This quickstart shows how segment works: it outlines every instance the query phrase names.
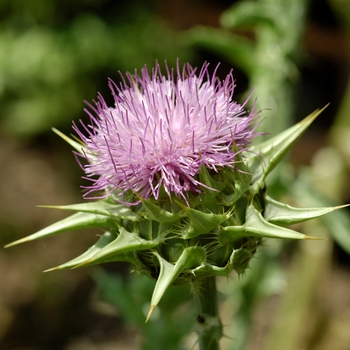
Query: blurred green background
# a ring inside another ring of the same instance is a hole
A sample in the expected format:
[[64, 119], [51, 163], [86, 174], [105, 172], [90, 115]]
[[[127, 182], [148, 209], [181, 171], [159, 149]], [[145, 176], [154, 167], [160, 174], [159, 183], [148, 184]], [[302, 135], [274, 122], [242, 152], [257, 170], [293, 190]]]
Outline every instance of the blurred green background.
[[[151, 1], [75, 0], [0, 0], [0, 242], [2, 246], [38, 230], [63, 217], [64, 213], [35, 207], [40, 204], [60, 205], [81, 202], [81, 172], [67, 144], [51, 132], [52, 126], [70, 135], [72, 120], [85, 119], [83, 100], [92, 101], [100, 91], [111, 104], [106, 79], [119, 79], [119, 72], [139, 70], [146, 64], [151, 68], [157, 59], [174, 67], [177, 58], [198, 67], [207, 59], [213, 68], [220, 62], [219, 76], [224, 77], [233, 66], [238, 101], [243, 102], [254, 86], [260, 108], [267, 108], [263, 113], [265, 129], [273, 133], [303, 118], [317, 108], [332, 103], [298, 143], [289, 159], [288, 169], [281, 170], [281, 183], [288, 184], [298, 206], [307, 206], [315, 197], [306, 195], [311, 185], [327, 200], [337, 204], [349, 203], [350, 127], [350, 57], [349, 53], [350, 3], [345, 0], [295, 1], [297, 7], [291, 8], [288, 0], [252, 1], [254, 10], [227, 0]], [[91, 268], [42, 274], [43, 270], [57, 265], [78, 255], [94, 242], [98, 231], [63, 235], [0, 251], [0, 350], [189, 349], [195, 342], [195, 334], [183, 335], [192, 330], [191, 320], [195, 313], [189, 302], [189, 290], [175, 287], [163, 302], [157, 317], [144, 326], [144, 311], [148, 308], [153, 281], [130, 277], [128, 266], [120, 263], [106, 265], [103, 269]], [[223, 320], [227, 337], [222, 344], [223, 349], [265, 349], [350, 350], [350, 250], [349, 215], [345, 209], [343, 215], [327, 224], [317, 221], [303, 230], [328, 239], [322, 242], [290, 243], [282, 246], [268, 241], [245, 278], [219, 281]], [[326, 229], [329, 225], [335, 228], [331, 237]], [[275, 192], [291, 196], [286, 189], [279, 191]], [[336, 226], [342, 219], [346, 224]]]

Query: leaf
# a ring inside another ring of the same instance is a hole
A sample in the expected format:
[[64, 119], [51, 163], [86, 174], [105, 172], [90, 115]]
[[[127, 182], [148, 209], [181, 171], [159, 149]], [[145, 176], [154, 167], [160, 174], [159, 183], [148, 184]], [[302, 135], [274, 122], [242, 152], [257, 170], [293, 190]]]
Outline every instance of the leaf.
[[[245, 163], [239, 153], [236, 153], [234, 174], [235, 178], [232, 183], [233, 191], [233, 195], [222, 195], [221, 199], [224, 205], [231, 206], [238, 201], [247, 190], [250, 186], [252, 178], [251, 170], [249, 168]], [[226, 171], [230, 171], [233, 169], [224, 169], [223, 173], [225, 177], [225, 172]], [[225, 178], [230, 178], [228, 176]]]
[[250, 184], [252, 179], [252, 176], [250, 168], [246, 165], [239, 152], [236, 156], [235, 167], [236, 172], [235, 170], [236, 179], [234, 184], [235, 196], [233, 200], [233, 204], [234, 203], [240, 198], [241, 198], [242, 194], [246, 192], [249, 187]]
[[182, 216], [178, 213], [176, 214], [165, 210], [161, 208], [150, 200], [146, 200], [140, 197], [139, 197], [141, 201], [147, 215], [148, 215], [149, 219], [154, 220], [158, 222], [166, 223], [173, 222], [179, 219]]
[[98, 215], [89, 213], [78, 212], [69, 217], [59, 221], [33, 234], [21, 239], [11, 243], [4, 247], [7, 248], [15, 245], [34, 240], [41, 238], [48, 237], [60, 233], [67, 231], [88, 228], [109, 228], [115, 225], [113, 220], [105, 216]]
[[112, 232], [105, 232], [104, 234], [100, 236], [99, 240], [85, 252], [76, 258], [71, 260], [68, 262], [53, 268], [43, 271], [46, 272], [57, 270], [68, 269], [73, 268], [87, 261], [93, 256], [96, 254], [103, 248], [110, 243], [115, 239], [116, 235], [111, 233]]
[[[332, 238], [350, 255], [350, 219], [349, 212], [344, 210], [339, 211], [334, 211], [328, 215], [321, 217], [320, 219], [327, 227]], [[300, 202], [312, 206], [328, 206], [331, 204], [329, 199], [325, 198], [326, 197], [319, 192], [315, 191], [312, 185], [312, 180], [308, 171], [304, 170], [293, 184], [292, 187], [292, 191]]]
[[113, 202], [106, 200], [101, 200], [93, 202], [87, 202], [78, 204], [58, 206], [49, 206], [51, 205], [40, 206], [38, 207], [66, 210], [76, 211], [102, 215], [111, 217], [115, 219], [125, 219], [133, 221], [139, 220], [139, 215], [123, 204]]
[[183, 208], [189, 221], [189, 223], [184, 227], [182, 231], [182, 235], [184, 239], [188, 239], [199, 236], [199, 235], [208, 233], [224, 221], [228, 220], [232, 213], [228, 212], [224, 214], [205, 213], [199, 210], [194, 209], [184, 206], [179, 203]]
[[123, 227], [121, 227], [118, 234], [117, 238], [107, 245], [101, 249], [94, 255], [92, 257], [76, 267], [80, 267], [85, 266], [107, 262], [115, 261], [119, 261], [118, 256], [125, 253], [137, 251], [150, 249], [158, 245], [162, 240], [160, 236], [153, 240], [146, 240], [140, 237], [138, 234], [126, 231]]
[[191, 273], [197, 277], [201, 276], [214, 276], [212, 275], [219, 276], [228, 276], [229, 272], [232, 270], [230, 265], [228, 264], [224, 267], [220, 267], [206, 263], [205, 263], [191, 270]]
[[314, 218], [319, 217], [332, 212], [338, 209], [346, 207], [347, 205], [332, 207], [308, 208], [298, 208], [292, 207], [288, 205], [277, 201], [273, 199], [266, 195], [265, 198], [265, 203], [264, 218], [268, 221], [278, 225], [288, 225], [298, 223], [309, 220]]
[[159, 262], [160, 266], [160, 271], [152, 297], [150, 309], [147, 316], [146, 321], [148, 321], [153, 311], [158, 304], [167, 289], [174, 281], [185, 269], [189, 269], [202, 264], [206, 260], [206, 255], [205, 251], [203, 247], [189, 247], [185, 248], [181, 255], [174, 265], [170, 263], [164, 259], [156, 252], [153, 253], [157, 258]]
[[287, 152], [296, 142], [316, 118], [328, 105], [323, 108], [312, 113], [302, 121], [264, 142], [260, 144], [251, 146], [246, 155], [249, 167], [253, 175], [252, 182], [252, 189], [255, 194], [264, 186], [264, 181], [267, 176], [283, 158]]
[[247, 208], [246, 217], [246, 221], [244, 225], [238, 226], [231, 226], [223, 227], [218, 233], [218, 239], [222, 245], [226, 243], [226, 242], [236, 240], [237, 238], [244, 237], [253, 236], [270, 238], [285, 239], [315, 239], [314, 237], [310, 237], [296, 231], [278, 226], [268, 222], [262, 216], [252, 204]]
[[191, 200], [191, 207], [194, 208], [201, 205], [205, 203], [209, 204], [214, 202], [216, 197], [220, 195], [221, 191], [225, 188], [223, 182], [214, 180], [211, 175], [207, 167], [202, 164], [199, 174], [199, 181], [205, 186], [201, 186], [202, 191], [193, 204]]

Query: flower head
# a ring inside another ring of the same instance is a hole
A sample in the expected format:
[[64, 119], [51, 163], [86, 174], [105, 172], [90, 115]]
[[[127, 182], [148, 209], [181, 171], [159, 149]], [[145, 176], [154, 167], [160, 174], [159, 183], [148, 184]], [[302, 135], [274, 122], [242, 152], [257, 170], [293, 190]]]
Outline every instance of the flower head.
[[146, 199], [152, 196], [158, 199], [162, 187], [169, 196], [173, 193], [186, 199], [186, 192], [200, 192], [203, 185], [197, 178], [202, 165], [216, 172], [223, 167], [234, 167], [236, 153], [245, 149], [253, 137], [258, 135], [252, 127], [256, 115], [253, 110], [248, 116], [243, 107], [232, 100], [234, 91], [234, 80], [231, 71], [222, 82], [216, 76], [216, 70], [212, 76], [208, 72], [209, 64], [205, 63], [198, 74], [189, 64], [185, 64], [182, 70], [178, 66], [176, 71], [167, 69], [167, 74], [163, 76], [158, 62], [150, 75], [146, 66], [141, 71], [141, 75], [127, 73], [119, 86], [110, 79], [109, 84], [115, 103], [114, 107], [109, 107], [100, 94], [94, 108], [90, 106], [95, 114], [87, 111], [90, 117], [90, 125], [81, 124], [89, 136], [85, 136], [74, 124], [75, 131], [86, 145], [84, 156], [88, 162], [83, 167], [88, 178], [93, 182], [87, 189], [86, 196], [92, 192], [103, 190], [106, 196], [119, 189], [123, 194], [130, 189]]

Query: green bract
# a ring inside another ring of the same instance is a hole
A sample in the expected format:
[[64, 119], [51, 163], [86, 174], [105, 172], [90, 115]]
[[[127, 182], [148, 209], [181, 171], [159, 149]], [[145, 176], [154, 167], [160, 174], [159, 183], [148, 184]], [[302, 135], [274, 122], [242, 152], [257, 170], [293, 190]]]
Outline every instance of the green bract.
[[[312, 238], [283, 226], [314, 218], [329, 213], [339, 207], [298, 209], [279, 202], [269, 197], [265, 182], [266, 177], [282, 159], [287, 152], [322, 110], [315, 112], [299, 123], [267, 141], [251, 147], [244, 157], [238, 154], [235, 169], [227, 167], [215, 172], [203, 167], [199, 175], [201, 183], [205, 185], [201, 194], [189, 199], [189, 206], [176, 196], [170, 199], [165, 193], [157, 200], [140, 198], [141, 204], [130, 207], [115, 202], [113, 196], [99, 201], [72, 205], [51, 207], [64, 210], [76, 211], [73, 215], [27, 237], [7, 245], [7, 247], [71, 230], [92, 227], [104, 228], [105, 232], [92, 247], [75, 259], [46, 271], [81, 267], [115, 261], [125, 261], [131, 263], [134, 269], [146, 274], [157, 281], [154, 289], [149, 316], [158, 303], [169, 286], [174, 283], [195, 283], [202, 278], [215, 275], [226, 276], [233, 270], [242, 275], [264, 238], [291, 239], [308, 239]], [[83, 146], [61, 134], [80, 153]]]

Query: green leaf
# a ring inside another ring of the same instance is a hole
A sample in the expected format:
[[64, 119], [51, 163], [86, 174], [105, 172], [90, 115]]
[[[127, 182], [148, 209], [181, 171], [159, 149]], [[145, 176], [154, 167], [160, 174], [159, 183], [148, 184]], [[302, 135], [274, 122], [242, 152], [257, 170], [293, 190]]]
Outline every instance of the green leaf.
[[219, 276], [228, 276], [229, 272], [232, 270], [230, 264], [228, 264], [224, 267], [220, 267], [206, 263], [204, 263], [199, 266], [193, 269], [191, 269], [191, 273], [197, 277], [204, 276], [214, 276], [212, 275]]
[[253, 236], [270, 238], [287, 239], [316, 239], [293, 230], [281, 227], [268, 222], [262, 216], [256, 209], [252, 204], [247, 208], [246, 217], [246, 221], [244, 225], [238, 226], [231, 226], [223, 227], [218, 233], [218, 239], [222, 245], [226, 243], [226, 242], [236, 240], [237, 238], [244, 237]]
[[[114, 261], [120, 261], [120, 255], [125, 253], [149, 249], [153, 248], [159, 244], [163, 240], [160, 236], [153, 240], [146, 240], [142, 238], [136, 233], [126, 231], [122, 226], [119, 230], [118, 237], [110, 243], [101, 249], [94, 255], [92, 257], [76, 267], [88, 266], [89, 265], [102, 263]], [[125, 256], [123, 254], [123, 259]]]
[[103, 248], [110, 243], [116, 238], [116, 235], [111, 233], [112, 232], [105, 232], [104, 234], [100, 236], [99, 240], [85, 252], [76, 258], [71, 260], [68, 262], [53, 268], [43, 271], [47, 272], [55, 270], [69, 269], [77, 267], [77, 266], [82, 264], [87, 261], [96, 254]]
[[123, 204], [113, 202], [103, 199], [105, 200], [101, 200], [93, 202], [87, 202], [78, 204], [58, 206], [49, 206], [51, 205], [39, 206], [40, 207], [49, 208], [74, 211], [83, 212], [101, 215], [110, 217], [114, 219], [125, 219], [133, 221], [139, 221], [139, 215]]
[[270, 173], [283, 158], [287, 152], [296, 142], [316, 118], [327, 106], [312, 113], [302, 121], [264, 142], [260, 144], [251, 146], [246, 155], [249, 167], [253, 175], [252, 182], [252, 189], [255, 194], [264, 186], [264, 181], [269, 173]]
[[182, 230], [182, 235], [184, 239], [188, 239], [199, 236], [199, 235], [208, 233], [220, 224], [225, 221], [229, 219], [232, 214], [233, 213], [229, 212], [222, 214], [205, 213], [199, 210], [194, 209], [184, 206], [183, 207], [189, 222]]
[[235, 270], [236, 271], [238, 275], [243, 275], [248, 268], [251, 260], [254, 256], [257, 248], [260, 243], [257, 238], [257, 241], [255, 246], [254, 244], [254, 249], [250, 249], [243, 247], [234, 250], [231, 255], [230, 258], [230, 262], [231, 268]]
[[205, 249], [202, 247], [196, 246], [198, 247], [191, 247], [185, 248], [183, 252], [175, 264], [175, 265], [170, 263], [164, 259], [156, 252], [153, 253], [157, 258], [159, 262], [160, 266], [160, 271], [152, 297], [150, 309], [147, 316], [146, 321], [148, 321], [153, 311], [158, 304], [167, 289], [182, 272], [186, 269], [190, 269], [196, 266], [200, 265], [206, 260], [206, 256]]
[[[334, 211], [328, 215], [321, 217], [320, 219], [326, 226], [333, 239], [350, 255], [350, 219], [349, 212], [345, 210]], [[332, 204], [329, 199], [313, 188], [312, 183], [312, 179], [308, 170], [304, 170], [293, 184], [292, 187], [292, 192], [300, 203], [303, 203], [310, 206], [328, 206]]]
[[[199, 174], [199, 181], [207, 187], [202, 187], [202, 191], [203, 191], [200, 195], [200, 199], [198, 199], [197, 204], [198, 205], [204, 201], [205, 202], [214, 200], [220, 193], [223, 189], [225, 185], [221, 182], [215, 181], [211, 176], [207, 167], [203, 165], [202, 164]], [[192, 207], [192, 202], [191, 205]]]
[[149, 219], [154, 220], [158, 222], [167, 223], [173, 222], [177, 220], [181, 217], [181, 214], [177, 213], [178, 214], [172, 213], [161, 208], [150, 200], [146, 200], [140, 197], [139, 197], [145, 210], [146, 214], [147, 214]]
[[[240, 153], [237, 153], [235, 160], [235, 169], [224, 169], [223, 176], [225, 176], [225, 171], [233, 171], [234, 179], [232, 184], [233, 190], [233, 195], [222, 195], [221, 199], [224, 205], [231, 206], [238, 201], [247, 190], [250, 186], [252, 178], [251, 170], [249, 168], [244, 162]], [[225, 177], [229, 179], [229, 176]]]
[[84, 151], [86, 147], [84, 143], [75, 141], [64, 134], [58, 130], [54, 128], [51, 129], [64, 140], [68, 143], [77, 151], [82, 154], [84, 154]]
[[332, 212], [338, 209], [346, 207], [348, 205], [334, 207], [308, 208], [298, 208], [292, 207], [288, 205], [277, 201], [265, 195], [265, 203], [264, 218], [268, 221], [278, 225], [288, 225], [297, 223], [309, 220], [314, 218], [319, 217]]
[[249, 187], [250, 184], [252, 179], [252, 176], [250, 168], [246, 165], [240, 153], [238, 153], [235, 158], [235, 171], [236, 179], [234, 184], [235, 196], [233, 202], [234, 204], [240, 197], [241, 199], [242, 194], [246, 192]]
[[107, 217], [90, 213], [78, 212], [69, 217], [59, 221], [33, 234], [21, 239], [11, 243], [4, 247], [7, 248], [15, 245], [34, 240], [41, 238], [48, 237], [60, 233], [67, 231], [88, 228], [109, 228], [115, 226], [114, 221]]

